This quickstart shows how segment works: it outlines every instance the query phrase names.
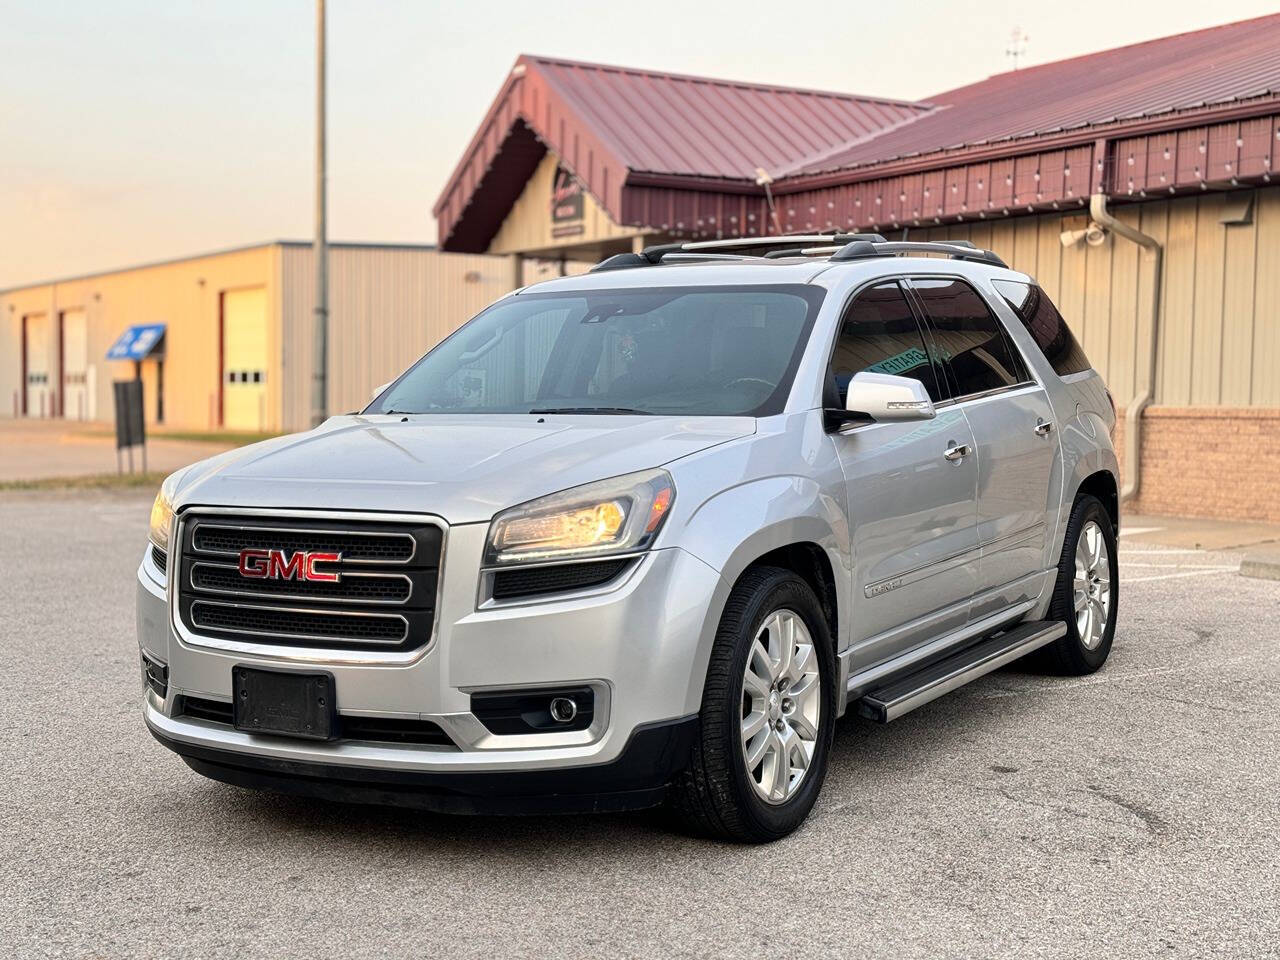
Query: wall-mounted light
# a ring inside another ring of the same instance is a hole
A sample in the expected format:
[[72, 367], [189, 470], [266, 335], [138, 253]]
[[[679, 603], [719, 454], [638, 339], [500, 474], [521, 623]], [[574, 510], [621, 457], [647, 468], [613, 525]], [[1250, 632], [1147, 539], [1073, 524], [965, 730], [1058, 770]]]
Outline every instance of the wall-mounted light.
[[1086, 228], [1060, 232], [1060, 241], [1063, 247], [1069, 248], [1078, 244], [1083, 241], [1090, 246], [1099, 246], [1106, 242], [1107, 236], [1106, 230], [1095, 222], [1090, 222]]

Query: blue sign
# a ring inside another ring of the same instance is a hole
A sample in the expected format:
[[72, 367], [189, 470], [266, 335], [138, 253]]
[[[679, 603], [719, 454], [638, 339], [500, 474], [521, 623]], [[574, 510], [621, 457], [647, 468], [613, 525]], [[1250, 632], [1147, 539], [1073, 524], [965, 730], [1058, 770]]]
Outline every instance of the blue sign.
[[139, 361], [145, 359], [162, 341], [166, 328], [166, 324], [132, 325], [119, 337], [106, 354], [107, 360], [128, 360]]

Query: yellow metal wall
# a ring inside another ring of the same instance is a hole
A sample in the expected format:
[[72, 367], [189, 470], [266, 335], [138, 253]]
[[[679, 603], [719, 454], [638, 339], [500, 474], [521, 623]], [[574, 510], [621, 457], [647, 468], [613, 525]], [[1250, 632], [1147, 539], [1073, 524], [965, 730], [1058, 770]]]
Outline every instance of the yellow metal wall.
[[493, 254], [531, 251], [573, 246], [600, 240], [621, 239], [640, 235], [641, 231], [616, 225], [590, 194], [583, 192], [583, 233], [557, 238], [552, 235], [553, 225], [550, 214], [553, 183], [559, 160], [548, 151], [528, 182], [491, 243], [488, 252]]
[[[1255, 189], [1251, 224], [1225, 225], [1219, 222], [1225, 203], [1236, 204], [1247, 192], [1219, 193], [1112, 207], [1116, 217], [1155, 237], [1165, 246], [1156, 404], [1175, 406], [1280, 407], [1280, 186]], [[1104, 374], [1119, 406], [1124, 407], [1139, 387], [1148, 337], [1152, 265], [1135, 244], [1110, 236], [1103, 245], [1063, 247], [1058, 236], [1065, 229], [1084, 227], [1087, 217], [1076, 214], [1040, 216], [911, 232], [910, 239], [964, 238], [999, 253], [1011, 266], [1035, 276], [1053, 298], [1079, 338], [1093, 365]]]
[[[101, 421], [113, 420], [112, 380], [133, 378], [133, 363], [104, 360], [108, 348], [129, 325], [152, 323], [167, 323], [164, 375], [166, 426], [203, 430], [211, 427], [218, 382], [218, 322], [219, 296], [222, 291], [256, 286], [268, 290], [268, 336], [274, 356], [278, 356], [278, 295], [276, 275], [277, 248], [270, 245], [0, 292], [0, 405], [0, 412], [12, 413], [13, 395], [20, 385], [22, 315], [44, 313], [52, 329], [51, 348], [56, 365], [58, 316], [61, 312], [84, 311], [88, 376], [94, 396], [87, 404]], [[147, 418], [154, 422], [156, 412], [155, 362], [143, 363]], [[268, 414], [273, 424], [279, 417], [278, 399]]]
[[[453, 330], [515, 286], [511, 257], [453, 254], [422, 249], [387, 247], [353, 247], [330, 249], [330, 363], [329, 406], [331, 414], [362, 409], [376, 387], [394, 378]], [[282, 248], [278, 307], [282, 317], [282, 430], [300, 430], [309, 427], [312, 360], [314, 286], [313, 257], [310, 247], [287, 245]]]

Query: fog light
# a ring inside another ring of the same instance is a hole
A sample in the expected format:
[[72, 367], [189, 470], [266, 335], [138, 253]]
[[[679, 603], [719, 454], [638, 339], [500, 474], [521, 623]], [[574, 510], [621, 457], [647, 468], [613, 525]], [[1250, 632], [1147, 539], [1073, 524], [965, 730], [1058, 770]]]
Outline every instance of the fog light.
[[501, 736], [577, 731], [589, 728], [594, 718], [595, 694], [590, 686], [555, 688], [532, 688], [477, 692], [471, 695], [471, 711], [490, 733]]
[[571, 699], [563, 697], [558, 697], [551, 700], [549, 709], [552, 718], [559, 723], [569, 723], [574, 720], [578, 712], [577, 704]]

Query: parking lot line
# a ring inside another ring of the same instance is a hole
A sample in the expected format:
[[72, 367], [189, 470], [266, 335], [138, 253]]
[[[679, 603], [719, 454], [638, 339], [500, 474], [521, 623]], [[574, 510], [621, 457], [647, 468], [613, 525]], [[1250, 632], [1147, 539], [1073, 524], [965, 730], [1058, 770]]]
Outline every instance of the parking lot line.
[[1205, 570], [1236, 569], [1238, 567], [1221, 564], [1182, 564], [1176, 563], [1168, 564], [1145, 562], [1125, 561], [1124, 567], [1136, 567], [1166, 569]]
[[1196, 570], [1184, 572], [1132, 578], [1121, 577], [1121, 584], [1129, 584], [1190, 577], [1211, 576], [1227, 573], [1235, 573], [1239, 567], [1223, 567], [1209, 570]]

